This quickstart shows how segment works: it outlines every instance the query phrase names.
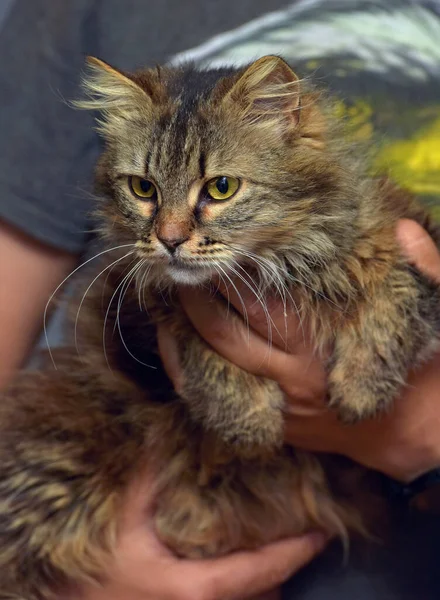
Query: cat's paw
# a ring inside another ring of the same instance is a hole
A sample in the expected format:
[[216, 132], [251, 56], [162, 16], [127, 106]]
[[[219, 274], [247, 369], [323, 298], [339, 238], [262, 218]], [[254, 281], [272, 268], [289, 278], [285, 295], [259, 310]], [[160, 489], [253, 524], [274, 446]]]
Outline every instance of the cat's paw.
[[354, 424], [360, 421], [374, 418], [389, 408], [393, 400], [393, 395], [382, 389], [377, 386], [371, 385], [367, 386], [358, 381], [357, 385], [353, 382], [347, 382], [343, 385], [329, 385], [328, 405], [336, 411], [340, 421], [346, 424]]
[[376, 408], [370, 407], [360, 406], [359, 403], [354, 404], [349, 400], [345, 399], [344, 396], [332, 396], [329, 402], [329, 407], [336, 411], [339, 420], [343, 423], [348, 425], [357, 423], [362, 420], [365, 420], [376, 417], [377, 412]]
[[283, 418], [280, 408], [266, 407], [266, 409], [253, 413], [250, 411], [242, 420], [238, 420], [219, 433], [222, 440], [233, 453], [247, 459], [271, 455], [277, 449], [282, 445], [283, 439]]
[[260, 379], [239, 371], [242, 381], [238, 377], [233, 386], [219, 385], [210, 393], [209, 398], [206, 392], [193, 385], [183, 390], [183, 394], [192, 416], [197, 422], [201, 423], [205, 431], [212, 431], [234, 454], [243, 458], [252, 458], [270, 455], [283, 444], [283, 421], [282, 408], [284, 401], [284, 397], [278, 385], [273, 381]]
[[256, 385], [249, 386], [246, 390], [242, 389], [240, 401], [237, 405], [239, 409], [229, 423], [217, 423], [221, 426], [217, 431], [224, 443], [232, 449], [235, 454], [245, 458], [252, 458], [270, 455], [283, 443], [283, 418], [282, 409], [284, 398], [279, 386], [275, 382], [269, 381], [260, 382]]

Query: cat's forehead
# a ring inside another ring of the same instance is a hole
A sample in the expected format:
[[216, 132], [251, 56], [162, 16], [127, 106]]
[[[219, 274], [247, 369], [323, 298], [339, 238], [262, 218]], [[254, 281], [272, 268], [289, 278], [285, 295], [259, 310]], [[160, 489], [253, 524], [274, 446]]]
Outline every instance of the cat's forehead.
[[240, 76], [241, 71], [233, 68], [198, 70], [190, 65], [183, 68], [150, 70], [134, 78], [135, 83], [146, 90], [154, 102], [148, 103], [146, 110], [141, 102], [135, 105], [139, 112], [139, 118], [127, 121], [124, 132], [119, 138], [116, 171], [150, 178], [161, 186], [181, 188], [195, 181], [225, 175], [241, 178], [255, 177], [255, 173], [263, 168], [268, 155], [267, 146], [277, 147], [279, 140], [267, 139], [266, 130], [254, 126], [252, 122], [242, 118], [240, 111], [230, 111], [231, 104], [223, 101]]
[[206, 143], [209, 139], [209, 124], [199, 117], [198, 113], [188, 114], [182, 107], [178, 107], [167, 119], [160, 119], [156, 124], [153, 135], [149, 141], [145, 157], [145, 172], [163, 181], [174, 180], [185, 180], [190, 181], [195, 178], [203, 178], [205, 174], [206, 157], [210, 150], [210, 145]]
[[173, 172], [183, 166], [186, 170], [195, 162], [203, 177], [204, 165], [208, 155], [221, 152], [221, 141], [226, 129], [226, 120], [216, 118], [213, 94], [220, 81], [224, 81], [236, 72], [233, 68], [228, 68], [200, 71], [191, 66], [185, 68], [170, 70], [164, 84], [169, 101], [169, 111], [157, 118], [154, 128], [152, 144], [156, 149], [149, 158], [149, 167], [159, 169], [162, 173]]
[[228, 155], [233, 156], [233, 145], [224, 116], [220, 117], [215, 110], [215, 104], [212, 100], [212, 95], [218, 83], [235, 71], [231, 69], [199, 72], [193, 69], [180, 70], [176, 69], [169, 72], [166, 78], [162, 78], [161, 84], [165, 89], [168, 100], [146, 119], [131, 124], [119, 147], [120, 168], [126, 171], [133, 167], [137, 174], [149, 174], [164, 181], [172, 179], [186, 180], [201, 179], [205, 177], [207, 164], [222, 166]]

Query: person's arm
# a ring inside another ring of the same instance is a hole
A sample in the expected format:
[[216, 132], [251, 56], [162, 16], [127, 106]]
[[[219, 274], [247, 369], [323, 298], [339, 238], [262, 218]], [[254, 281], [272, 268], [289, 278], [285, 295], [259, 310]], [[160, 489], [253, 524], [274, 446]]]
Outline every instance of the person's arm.
[[90, 226], [91, 201], [87, 192], [90, 188], [93, 166], [98, 147], [92, 128], [91, 116], [72, 109], [66, 101], [78, 97], [80, 76], [85, 54], [94, 50], [97, 38], [93, 16], [98, 3], [93, 0], [70, 0], [62, 3], [49, 0], [14, 0], [0, 29], [0, 184], [0, 388], [6, 385], [18, 368], [23, 365], [42, 326], [44, 306], [54, 289], [75, 265], [75, 255], [82, 253]]
[[49, 297], [58, 284], [73, 268], [77, 259], [74, 255], [54, 249], [30, 238], [0, 220], [0, 388], [8, 384], [16, 371], [25, 361], [36, 337], [41, 330], [43, 322], [42, 316]]

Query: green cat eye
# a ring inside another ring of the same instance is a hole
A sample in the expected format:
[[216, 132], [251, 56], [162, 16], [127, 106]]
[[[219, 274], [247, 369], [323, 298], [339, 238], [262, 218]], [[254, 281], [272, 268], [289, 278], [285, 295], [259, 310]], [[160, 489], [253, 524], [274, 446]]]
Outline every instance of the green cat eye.
[[146, 179], [136, 176], [129, 176], [129, 183], [131, 190], [136, 197], [143, 199], [152, 199], [157, 195], [156, 188], [152, 182]]
[[219, 201], [228, 199], [232, 197], [237, 191], [239, 187], [240, 183], [239, 179], [231, 177], [224, 176], [220, 176], [209, 181], [206, 185], [206, 191], [209, 197], [215, 200]]

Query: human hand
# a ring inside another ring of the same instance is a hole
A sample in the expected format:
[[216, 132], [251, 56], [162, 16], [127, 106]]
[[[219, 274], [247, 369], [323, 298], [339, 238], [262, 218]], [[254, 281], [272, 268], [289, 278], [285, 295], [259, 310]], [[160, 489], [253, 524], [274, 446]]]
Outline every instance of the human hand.
[[[296, 538], [279, 541], [252, 552], [239, 552], [219, 559], [193, 560], [178, 559], [159, 541], [154, 532], [151, 516], [154, 508], [154, 499], [151, 493], [151, 476], [146, 472], [140, 474], [128, 491], [122, 511], [117, 545], [111, 562], [108, 566], [105, 578], [100, 586], [88, 584], [79, 587], [59, 600], [240, 600], [255, 597], [277, 587], [308, 562], [325, 547], [326, 539], [318, 532]], [[271, 597], [263, 595], [261, 600]]]
[[[237, 290], [228, 288], [229, 301], [243, 315], [243, 300], [251, 327], [249, 333], [244, 323], [235, 319], [232, 326], [221, 303], [214, 301], [207, 291], [187, 288], [182, 289], [181, 298], [184, 308], [197, 331], [218, 353], [245, 370], [277, 381], [286, 395], [286, 416], [285, 437], [288, 444], [310, 450], [343, 454], [365, 465], [402, 480], [409, 481], [440, 464], [440, 354], [416, 372], [410, 374], [408, 384], [390, 412], [375, 419], [348, 426], [341, 423], [324, 402], [326, 387], [326, 374], [322, 363], [314, 356], [311, 343], [293, 310], [285, 315], [282, 302], [269, 299], [268, 308], [271, 317], [272, 347], [268, 346], [268, 323], [266, 315], [249, 289], [243, 283], [234, 281], [242, 299], [238, 299]], [[398, 224], [397, 235], [403, 251], [420, 270], [440, 282], [440, 256], [436, 247], [423, 228], [413, 221], [403, 220]], [[173, 341], [163, 329], [160, 333], [160, 342], [166, 367], [177, 387], [182, 376], [173, 347]]]

